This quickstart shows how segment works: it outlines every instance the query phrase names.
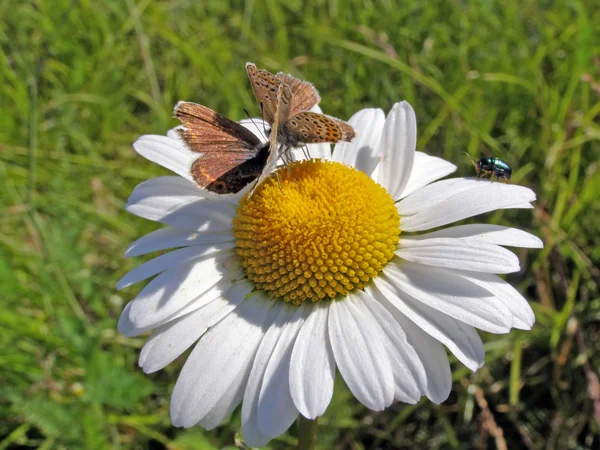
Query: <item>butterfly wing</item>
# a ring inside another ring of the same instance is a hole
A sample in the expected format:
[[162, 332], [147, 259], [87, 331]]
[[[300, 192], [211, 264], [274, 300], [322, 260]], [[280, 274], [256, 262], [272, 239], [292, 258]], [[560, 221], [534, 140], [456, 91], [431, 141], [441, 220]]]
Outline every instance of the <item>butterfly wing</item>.
[[281, 72], [276, 75], [277, 79], [290, 87], [292, 94], [292, 102], [289, 113], [290, 117], [295, 115], [302, 111], [308, 111], [320, 102], [320, 97], [316, 88], [310, 82], [298, 79], [290, 75]]
[[280, 84], [282, 84], [274, 75], [267, 71], [258, 69], [253, 63], [247, 63], [246, 68], [256, 99], [262, 109], [263, 118], [272, 126], [277, 113], [285, 120], [289, 115], [289, 111], [291, 106], [292, 98], [290, 91], [284, 93], [280, 103], [279, 104], [277, 98]]
[[286, 136], [286, 142], [293, 147], [297, 147], [303, 144], [318, 143], [334, 143], [340, 141], [350, 141], [355, 135], [354, 129], [348, 124], [336, 118], [314, 112], [304, 111], [293, 116], [281, 125], [281, 132]]
[[342, 133], [342, 138], [339, 140], [349, 142], [354, 138], [356, 133], [354, 129], [351, 125], [346, 122], [331, 116], [326, 116], [337, 124], [340, 129]]
[[223, 155], [218, 153], [205, 153], [192, 164], [191, 173], [194, 180], [199, 186], [217, 194], [225, 194], [236, 193], [243, 189], [246, 185], [254, 180], [262, 174], [269, 154], [268, 145], [264, 145], [259, 151], [256, 156], [250, 159], [244, 158], [242, 154], [238, 153], [229, 154], [225, 161]]
[[202, 105], [189, 102], [179, 102], [174, 109], [173, 116], [182, 122], [183, 128], [178, 130], [187, 147], [194, 152], [202, 153], [215, 152], [235, 153], [236, 152], [245, 154], [249, 158], [255, 156], [261, 143], [260, 139], [250, 131], [238, 123], [231, 120]]
[[199, 187], [221, 194], [238, 192], [247, 184], [260, 175], [268, 157], [268, 145], [262, 144], [258, 137], [241, 125], [227, 118], [204, 106], [189, 102], [179, 102], [175, 107], [174, 116], [182, 122], [183, 127], [178, 130], [186, 146], [192, 151], [203, 154], [191, 166], [191, 175]]

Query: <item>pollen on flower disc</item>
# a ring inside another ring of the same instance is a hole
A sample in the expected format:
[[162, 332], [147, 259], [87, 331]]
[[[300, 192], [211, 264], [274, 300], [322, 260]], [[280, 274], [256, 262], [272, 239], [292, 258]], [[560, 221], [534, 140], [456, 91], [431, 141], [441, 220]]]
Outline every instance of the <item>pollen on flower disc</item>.
[[368, 281], [374, 278], [393, 257], [399, 238], [399, 217], [393, 201], [386, 190], [362, 172], [339, 163], [317, 160], [295, 162], [281, 169], [259, 186], [251, 197], [246, 196], [242, 201], [233, 222], [237, 253], [240, 257], [247, 277], [257, 288], [266, 292], [272, 297], [299, 304], [307, 300], [314, 302], [327, 298], [346, 295], [351, 291], [362, 288]]

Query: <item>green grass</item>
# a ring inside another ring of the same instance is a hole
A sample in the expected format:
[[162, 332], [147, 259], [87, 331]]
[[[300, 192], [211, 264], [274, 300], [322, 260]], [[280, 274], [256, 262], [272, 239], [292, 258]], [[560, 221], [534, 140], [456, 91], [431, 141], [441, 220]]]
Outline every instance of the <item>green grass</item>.
[[[371, 413], [353, 399], [339, 379], [333, 403], [319, 423], [319, 448], [560, 449], [596, 448], [599, 443], [600, 398], [597, 375], [600, 365], [600, 170], [600, 5], [594, 1], [408, 1], [398, 4], [389, 0], [189, 1], [4, 0], [0, 5], [0, 292], [3, 306], [0, 312], [0, 448], [93, 449], [117, 448], [188, 449], [234, 448], [241, 438], [237, 412], [224, 426], [210, 432], [172, 428], [168, 415], [169, 396], [183, 358], [157, 374], [145, 377], [135, 363], [144, 338], [125, 339], [114, 330], [119, 313], [140, 287], [116, 293], [114, 282], [140, 262], [121, 258], [126, 245], [157, 226], [126, 213], [122, 207], [135, 184], [166, 171], [137, 156], [130, 145], [140, 134], [163, 133], [177, 123], [170, 118], [173, 104], [181, 99], [199, 102], [233, 118], [243, 118], [243, 108], [258, 114], [243, 66], [248, 60], [272, 71], [282, 70], [314, 82], [321, 92], [324, 111], [345, 119], [362, 107], [388, 108], [404, 98], [414, 106], [419, 124], [419, 148], [457, 163], [460, 176], [474, 171], [463, 151], [474, 155], [494, 153], [514, 166], [514, 182], [532, 187], [538, 195], [535, 212], [502, 210], [485, 218], [493, 223], [512, 224], [535, 233], [546, 242], [543, 251], [520, 251], [523, 271], [507, 278], [530, 300], [538, 319], [533, 331], [486, 337], [486, 366], [474, 375], [454, 361], [454, 383], [450, 400], [438, 407], [425, 400], [414, 406], [399, 404], [382, 413]], [[268, 445], [275, 450], [295, 444], [295, 427]]]

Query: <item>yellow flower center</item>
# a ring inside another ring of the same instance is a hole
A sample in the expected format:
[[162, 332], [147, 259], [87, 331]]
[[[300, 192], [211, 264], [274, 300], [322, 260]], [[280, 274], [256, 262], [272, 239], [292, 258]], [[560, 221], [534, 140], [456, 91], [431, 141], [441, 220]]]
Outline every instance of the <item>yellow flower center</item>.
[[257, 288], [266, 292], [272, 297], [299, 304], [307, 300], [316, 302], [327, 297], [345, 296], [353, 290], [362, 288], [369, 280], [374, 278], [392, 258], [399, 238], [399, 216], [392, 199], [386, 190], [365, 174], [353, 168], [338, 163], [319, 160], [311, 160], [293, 163], [281, 169], [258, 187], [252, 196], [243, 198], [233, 223], [237, 250], [247, 277]]

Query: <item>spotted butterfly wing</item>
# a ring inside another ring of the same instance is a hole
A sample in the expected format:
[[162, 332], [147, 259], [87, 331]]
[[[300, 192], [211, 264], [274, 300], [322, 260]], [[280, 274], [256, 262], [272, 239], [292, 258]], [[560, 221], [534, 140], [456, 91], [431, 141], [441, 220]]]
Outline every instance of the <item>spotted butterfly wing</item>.
[[272, 127], [277, 113], [281, 121], [285, 121], [289, 115], [292, 104], [292, 94], [289, 89], [282, 93], [282, 97], [279, 103], [278, 98], [279, 88], [282, 83], [276, 77], [276, 76], [265, 70], [259, 69], [252, 63], [247, 63], [246, 68], [251, 85], [257, 101], [262, 110], [263, 117]]
[[338, 119], [322, 114], [305, 111], [293, 116], [281, 126], [281, 132], [285, 137], [285, 144], [289, 145], [293, 147], [297, 147], [303, 144], [337, 142], [342, 140], [346, 141], [350, 141], [355, 135], [354, 129], [348, 124]]
[[346, 122], [331, 116], [325, 116], [334, 122], [339, 128], [342, 134], [341, 141], [349, 142], [355, 137], [356, 133], [354, 129], [351, 125]]
[[192, 164], [191, 171], [192, 177], [198, 186], [219, 194], [226, 194], [239, 192], [243, 187], [260, 176], [269, 156], [269, 144], [263, 144], [257, 136], [241, 125], [227, 118], [204, 106], [189, 102], [179, 102], [175, 107], [174, 116], [182, 122], [183, 127], [178, 130], [186, 146], [193, 152], [201, 153], [200, 157]]
[[290, 75], [281, 72], [275, 75], [278, 80], [290, 87], [292, 94], [292, 103], [290, 109], [289, 116], [293, 116], [303, 111], [308, 111], [320, 102], [320, 97], [316, 88], [310, 82], [298, 79]]

